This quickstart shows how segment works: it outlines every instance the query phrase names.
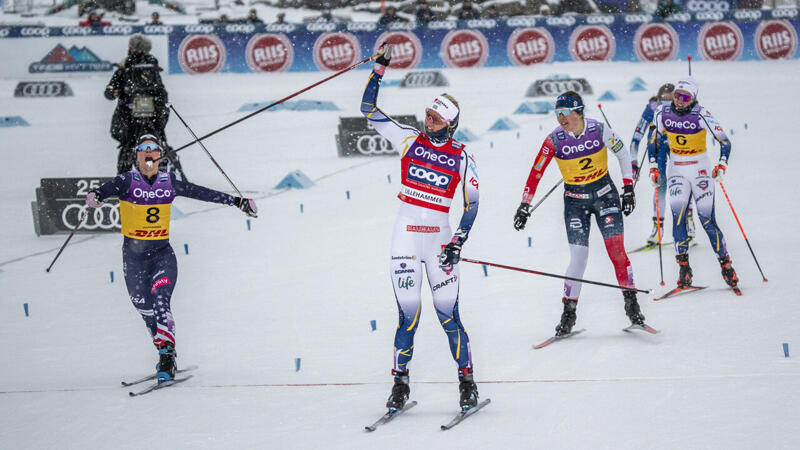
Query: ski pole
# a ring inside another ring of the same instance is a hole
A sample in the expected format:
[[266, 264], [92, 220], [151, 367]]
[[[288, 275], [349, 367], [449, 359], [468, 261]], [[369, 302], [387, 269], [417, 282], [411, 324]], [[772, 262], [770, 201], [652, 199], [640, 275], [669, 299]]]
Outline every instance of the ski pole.
[[531, 214], [549, 195], [551, 195], [554, 190], [563, 183], [563, 179], [561, 179], [536, 203], [530, 211]]
[[87, 211], [83, 211], [80, 216], [78, 221], [74, 228], [71, 231], [67, 238], [58, 251], [52, 262], [50, 264], [46, 269], [46, 272], [49, 273], [51, 269], [77, 230], [83, 222], [87, 215]]
[[692, 57], [691, 56], [687, 56], [688, 66], [689, 77], [690, 75], [691, 77], [692, 73], [691, 65]]
[[644, 160], [647, 155], [647, 149], [644, 150], [646, 151], [644, 151], [635, 175], [635, 180], [634, 178], [633, 187], [635, 191], [636, 184], [638, 183]]
[[602, 104], [598, 104], [598, 107], [601, 112], [602, 116], [603, 116], [604, 120], [609, 127], [613, 128], [607, 118], [602, 108]]
[[554, 274], [528, 269], [521, 268], [499, 264], [465, 258], [461, 257], [461, 261], [478, 264], [496, 267], [504, 269], [539, 275], [556, 278], [575, 281], [623, 290], [630, 290], [642, 293], [649, 293], [653, 290], [644, 290], [632, 287], [623, 286], [594, 281], [578, 278]]
[[659, 202], [659, 187], [655, 185], [656, 214], [657, 236], [658, 241], [659, 261], [661, 278], [660, 285], [663, 286], [665, 285], [663, 273], [663, 264], [662, 249], [661, 245], [662, 241], [661, 226], [661, 221], [659, 215], [660, 211]]
[[239, 197], [244, 198], [244, 196], [241, 192], [235, 185], [230, 178], [217, 162], [207, 149], [203, 143], [197, 137], [197, 136], [182, 117], [177, 111], [171, 103], [169, 106], [179, 119], [182, 123], [195, 139], [211, 160], [213, 164], [214, 164], [237, 193]]
[[744, 231], [737, 214], [736, 213], [730, 200], [723, 183], [719, 182], [720, 187], [722, 188], [723, 192], [735, 219], [745, 240], [757, 266], [762, 276], [763, 282], [768, 282], [768, 280], [765, 276], [763, 270], [762, 270], [750, 243]]
[[[296, 92], [285, 97], [259, 109], [228, 124], [221, 127], [174, 150], [174, 152], [180, 151], [190, 146], [195, 143], [208, 138], [226, 129], [288, 100], [317, 86], [349, 71], [374, 59], [378, 56], [377, 53], [360, 61], [325, 78]], [[167, 155], [163, 155], [158, 161]]]

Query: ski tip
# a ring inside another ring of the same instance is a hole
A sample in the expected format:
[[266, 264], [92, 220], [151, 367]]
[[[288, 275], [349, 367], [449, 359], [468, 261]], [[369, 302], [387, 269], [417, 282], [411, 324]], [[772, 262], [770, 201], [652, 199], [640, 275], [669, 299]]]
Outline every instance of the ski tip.
[[376, 430], [377, 429], [369, 426], [365, 426], [365, 431], [368, 432], [372, 432]]

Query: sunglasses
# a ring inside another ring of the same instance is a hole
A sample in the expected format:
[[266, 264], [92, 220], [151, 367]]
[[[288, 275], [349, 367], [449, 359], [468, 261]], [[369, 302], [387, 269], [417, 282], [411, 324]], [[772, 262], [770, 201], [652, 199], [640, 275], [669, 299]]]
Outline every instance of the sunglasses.
[[557, 108], [555, 109], [555, 113], [557, 117], [566, 116], [568, 116], [572, 111], [577, 110], [582, 108], [582, 106], [578, 106], [580, 107], [566, 108]]
[[162, 148], [158, 145], [154, 143], [142, 143], [135, 148], [139, 152], [148, 152], [146, 151], [161, 152]]
[[689, 94], [684, 93], [680, 92], [676, 92], [673, 94], [674, 98], [682, 102], [689, 102], [692, 100], [692, 96]]

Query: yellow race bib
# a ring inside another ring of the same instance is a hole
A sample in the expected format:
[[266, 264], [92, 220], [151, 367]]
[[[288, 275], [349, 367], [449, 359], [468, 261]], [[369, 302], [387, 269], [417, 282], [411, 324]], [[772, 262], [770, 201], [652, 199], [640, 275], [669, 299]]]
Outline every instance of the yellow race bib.
[[607, 153], [605, 145], [601, 150], [592, 154], [582, 158], [566, 159], [555, 158], [562, 174], [565, 184], [581, 185], [590, 183], [599, 179], [607, 173]]
[[693, 134], [680, 134], [667, 131], [666, 134], [668, 138], [669, 147], [672, 154], [680, 156], [689, 156], [698, 155], [706, 152], [706, 129], [704, 128], [700, 131]]
[[165, 204], [136, 204], [125, 201], [120, 201], [120, 209], [122, 234], [131, 238], [143, 240], [161, 240], [169, 238], [170, 215], [171, 211], [171, 203]]

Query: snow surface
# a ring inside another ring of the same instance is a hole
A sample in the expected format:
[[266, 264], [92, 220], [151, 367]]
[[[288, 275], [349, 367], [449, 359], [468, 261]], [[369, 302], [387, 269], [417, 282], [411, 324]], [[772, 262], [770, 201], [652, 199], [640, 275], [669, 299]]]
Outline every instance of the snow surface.
[[[201, 366], [189, 382], [139, 398], [130, 398], [118, 382], [149, 373], [157, 358], [143, 323], [129, 301], [122, 278], [120, 235], [77, 236], [48, 275], [45, 270], [65, 236], [34, 236], [30, 204], [41, 177], [113, 175], [117, 151], [107, 131], [114, 104], [101, 97], [107, 75], [68, 80], [76, 96], [51, 99], [13, 99], [14, 80], [0, 80], [0, 116], [22, 115], [32, 126], [0, 129], [6, 174], [0, 182], [0, 448], [198, 448], [351, 449], [432, 448], [799, 449], [797, 426], [800, 380], [797, 290], [791, 285], [798, 259], [795, 117], [800, 61], [693, 64], [703, 102], [734, 135], [726, 187], [770, 283], [764, 283], [719, 189], [716, 210], [745, 294], [737, 298], [726, 288], [705, 235], [690, 253], [696, 283], [711, 285], [705, 291], [658, 303], [641, 294], [643, 313], [661, 335], [626, 334], [622, 297], [617, 290], [585, 285], [576, 325], [587, 332], [536, 352], [530, 347], [551, 335], [561, 313], [561, 280], [495, 269], [462, 263], [461, 317], [469, 333], [480, 394], [492, 404], [451, 431], [438, 430], [457, 410], [456, 368], [424, 287], [422, 316], [411, 370], [413, 411], [372, 434], [362, 428], [377, 419], [390, 390], [393, 336], [397, 314], [387, 270], [399, 175], [397, 158], [338, 158], [334, 138], [339, 116], [356, 116], [368, 71], [354, 70], [299, 97], [335, 101], [341, 112], [265, 112], [210, 139], [205, 144], [236, 184], [257, 199], [261, 213], [249, 232], [239, 210], [179, 198], [174, 205], [188, 216], [173, 221], [171, 235], [181, 269], [172, 304], [177, 324], [179, 364]], [[511, 117], [533, 80], [560, 73], [589, 79], [596, 91], [587, 104], [608, 89], [622, 98], [603, 105], [608, 118], [627, 141], [650, 92], [686, 73], [683, 62], [655, 64], [603, 63], [443, 71], [463, 109], [461, 126], [481, 137], [472, 144], [481, 177], [480, 212], [463, 254], [468, 257], [562, 274], [569, 262], [561, 200], [554, 194], [535, 212], [524, 232], [513, 231], [512, 221], [527, 174], [546, 132], [557, 125], [553, 116], [512, 116], [520, 131], [486, 132], [501, 115]], [[240, 104], [278, 99], [324, 77], [322, 73], [166, 76], [171, 100], [199, 136], [240, 116]], [[660, 287], [657, 252], [630, 255], [638, 287], [664, 292], [678, 277], [671, 248], [664, 251], [665, 287]], [[403, 90], [385, 86], [379, 103], [389, 114], [418, 114], [440, 89]], [[651, 188], [645, 179], [637, 187], [638, 208], [626, 221], [627, 248], [641, 245], [651, 229]], [[180, 153], [190, 180], [216, 189], [231, 190], [199, 147], [194, 146]], [[613, 283], [613, 271], [597, 229], [593, 226], [587, 278]], [[318, 183], [308, 190], [271, 190], [289, 172], [298, 168]], [[167, 126], [170, 142], [177, 146], [191, 139], [175, 116]], [[545, 174], [537, 199], [559, 179], [555, 165]], [[627, 92], [636, 75], [647, 81], [648, 92]], [[619, 169], [612, 157], [611, 174], [619, 185]], [[780, 344], [789, 343], [792, 356], [785, 359]], [[389, 71], [386, 79], [400, 79], [403, 71]], [[601, 119], [596, 106], [586, 114]]]

